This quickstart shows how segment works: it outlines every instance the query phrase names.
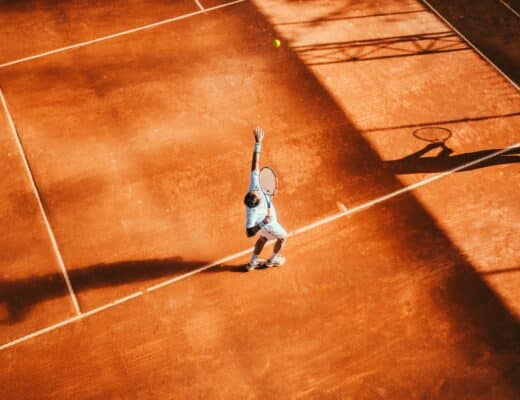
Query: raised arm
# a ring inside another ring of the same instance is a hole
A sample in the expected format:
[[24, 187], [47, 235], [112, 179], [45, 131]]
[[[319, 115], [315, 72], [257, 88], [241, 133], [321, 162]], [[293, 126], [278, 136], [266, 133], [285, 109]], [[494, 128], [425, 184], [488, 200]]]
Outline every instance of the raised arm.
[[259, 166], [260, 152], [261, 144], [263, 140], [264, 136], [264, 132], [262, 128], [258, 127], [254, 129], [255, 142], [255, 149], [253, 155], [251, 170], [252, 171], [259, 171]]

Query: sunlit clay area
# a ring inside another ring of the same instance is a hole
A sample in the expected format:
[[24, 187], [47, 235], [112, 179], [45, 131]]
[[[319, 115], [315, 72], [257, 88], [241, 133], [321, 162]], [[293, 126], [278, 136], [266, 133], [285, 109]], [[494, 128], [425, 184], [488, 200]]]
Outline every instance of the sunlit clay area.
[[169, 399], [516, 400], [520, 398], [520, 16], [520, 2], [507, 0], [0, 0], [0, 399]]

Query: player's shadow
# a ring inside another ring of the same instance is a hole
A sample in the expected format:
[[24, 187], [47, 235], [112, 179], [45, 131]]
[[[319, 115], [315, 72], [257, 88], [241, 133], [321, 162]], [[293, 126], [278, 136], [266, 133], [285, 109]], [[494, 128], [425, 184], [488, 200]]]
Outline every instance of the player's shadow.
[[[204, 271], [204, 272], [211, 273], [233, 272], [242, 273], [252, 273], [251, 271], [247, 271], [245, 268], [245, 264], [243, 262], [242, 264], [236, 265], [219, 265], [213, 268]], [[279, 269], [276, 267], [269, 267], [264, 264], [260, 266], [256, 266], [255, 271], [258, 271], [272, 269]]]
[[[388, 171], [396, 175], [404, 174], [442, 172], [447, 171], [483, 158], [501, 150], [502, 149], [493, 149], [457, 154], [443, 142], [431, 143], [427, 145], [422, 149], [414, 153], [399, 159], [382, 161], [383, 168]], [[517, 147], [484, 161], [476, 163], [460, 170], [464, 171], [497, 165], [515, 163], [520, 162], [520, 147]], [[426, 156], [425, 155], [437, 149], [441, 149], [436, 155]]]
[[[147, 282], [162, 278], [178, 276], [210, 264], [208, 261], [188, 261], [179, 257], [134, 261], [124, 261], [106, 264], [102, 263], [67, 271], [75, 293], [80, 293], [87, 290], [112, 286], [123, 285], [136, 282]], [[60, 297], [65, 297], [69, 295], [65, 283], [63, 275], [59, 272], [18, 280], [12, 280], [4, 279], [0, 280], [0, 324], [13, 324], [23, 320], [34, 305], [47, 300]], [[235, 266], [222, 264], [205, 271], [212, 272], [220, 272], [227, 271], [240, 272], [244, 270], [242, 265]]]
[[[226, 265], [219, 265], [209, 269], [205, 270], [204, 273], [214, 273], [231, 272], [242, 273], [246, 273], [249, 271], [246, 271], [244, 263], [237, 265], [224, 264]], [[260, 268], [258, 269], [264, 269], [262, 268], [264, 267]]]

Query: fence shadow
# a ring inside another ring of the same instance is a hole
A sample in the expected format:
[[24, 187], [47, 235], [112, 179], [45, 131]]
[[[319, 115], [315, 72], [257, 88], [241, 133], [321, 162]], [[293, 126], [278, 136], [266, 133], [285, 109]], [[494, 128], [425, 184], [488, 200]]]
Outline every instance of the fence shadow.
[[283, 22], [275, 24], [275, 26], [297, 25], [319, 26], [325, 23], [337, 21], [342, 21], [362, 19], [385, 17], [394, 17], [402, 15], [407, 15], [421, 13], [427, 13], [428, 11], [424, 9], [419, 9], [417, 10], [402, 11], [388, 12], [381, 12], [369, 14], [345, 16], [333, 16], [336, 14], [331, 14], [313, 19], [308, 20], [294, 21]]
[[322, 43], [300, 46], [294, 46], [293, 50], [298, 54], [306, 65], [321, 65], [350, 62], [368, 61], [391, 58], [407, 57], [412, 56], [468, 50], [468, 46], [452, 31], [437, 32], [359, 40], [328, 43]]

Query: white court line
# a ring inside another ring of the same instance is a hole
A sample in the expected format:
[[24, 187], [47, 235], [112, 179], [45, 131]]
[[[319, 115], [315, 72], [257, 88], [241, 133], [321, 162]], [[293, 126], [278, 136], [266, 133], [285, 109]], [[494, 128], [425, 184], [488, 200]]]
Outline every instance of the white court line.
[[447, 171], [422, 180], [413, 184], [358, 206], [351, 208], [298, 229], [291, 233], [289, 236], [300, 234], [317, 227], [331, 222], [341, 218], [347, 215], [361, 211], [415, 189], [445, 177], [456, 172], [480, 163], [504, 153], [520, 146], [520, 141], [518, 143], [492, 153], [488, 155]]
[[520, 90], [519, 86], [510, 78], [496, 65], [485, 55], [468, 39], [459, 31], [444, 17], [426, 0], [420, 0], [429, 8], [447, 25], [455, 32], [470, 46], [486, 61], [513, 86], [517, 91]]
[[348, 210], [346, 206], [345, 207], [344, 203], [338, 201], [337, 204], [336, 202], [338, 208], [342, 211], [344, 212]]
[[32, 338], [40, 336], [44, 334], [55, 330], [79, 320], [92, 315], [100, 312], [117, 305], [125, 302], [131, 299], [138, 297], [143, 294], [141, 291], [138, 291], [115, 301], [107, 304], [74, 317], [65, 320], [22, 337], [19, 338], [0, 346], [0, 351], [8, 348], [28, 340]]
[[197, 5], [198, 6], [200, 10], [205, 10], [201, 3], [200, 4], [199, 0], [194, 0]]
[[507, 8], [514, 14], [518, 17], [520, 17], [520, 14], [511, 6], [505, 1], [503, 0], [499, 0], [501, 4]]
[[[158, 289], [169, 285], [224, 263], [234, 260], [250, 253], [254, 249], [251, 248], [238, 252], [207, 265], [152, 286], [143, 291], [136, 292], [110, 303], [84, 313], [76, 317], [71, 318], [6, 343], [0, 346], [0, 351], [35, 337], [39, 336], [67, 325], [86, 317], [108, 309]], [[406, 187], [358, 206], [322, 219], [293, 231], [289, 236], [294, 236], [298, 235], [322, 225], [329, 223], [349, 215], [366, 209], [390, 199], [447, 176], [456, 172], [472, 166], [497, 156], [520, 146], [520, 142], [515, 144], [440, 174], [425, 179]]]
[[7, 117], [10, 128], [21, 156], [33, 191], [35, 195], [39, 208], [41, 214], [47, 231], [57, 260], [64, 278], [77, 315], [80, 315], [81, 313], [78, 301], [74, 292], [60, 251], [54, 234], [49, 222], [36, 184], [22, 144], [14, 123], [5, 98], [3, 92], [0, 87], [0, 99]]
[[163, 282], [150, 287], [146, 289], [147, 292], [151, 292], [156, 290], [162, 287], [169, 285], [178, 281], [184, 279], [201, 272], [221, 264], [231, 261], [235, 259], [251, 253], [254, 248], [252, 247], [237, 253], [231, 255], [216, 261], [208, 265], [199, 268], [179, 276], [170, 279]]
[[96, 43], [108, 40], [157, 27], [166, 24], [185, 19], [205, 13], [230, 6], [247, 1], [248, 0], [237, 0], [232, 2], [231, 2], [205, 9], [160, 21], [124, 31], [83, 42], [59, 48], [49, 51], [26, 57], [1, 64], [0, 63], [0, 68], [3, 68], [17, 64], [40, 58], [82, 47]]

